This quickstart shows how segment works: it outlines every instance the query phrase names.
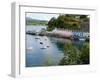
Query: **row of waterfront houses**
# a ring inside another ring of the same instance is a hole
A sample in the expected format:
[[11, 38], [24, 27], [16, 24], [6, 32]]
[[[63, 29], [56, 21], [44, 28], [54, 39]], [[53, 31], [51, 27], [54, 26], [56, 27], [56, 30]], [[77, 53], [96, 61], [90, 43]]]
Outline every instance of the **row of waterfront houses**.
[[66, 30], [55, 29], [51, 32], [54, 34], [56, 34], [62, 36], [69, 36], [67, 37], [73, 36], [86, 37], [87, 39], [90, 35], [89, 32], [84, 32], [78, 31]]

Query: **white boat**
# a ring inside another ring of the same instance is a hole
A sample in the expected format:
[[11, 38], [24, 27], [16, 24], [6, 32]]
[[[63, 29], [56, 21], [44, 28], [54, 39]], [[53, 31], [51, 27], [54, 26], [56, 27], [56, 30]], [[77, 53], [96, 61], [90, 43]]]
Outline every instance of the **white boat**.
[[41, 47], [41, 49], [46, 49], [48, 47]]
[[32, 47], [28, 47], [27, 50], [32, 50], [33, 48]]
[[79, 38], [80, 41], [85, 41], [85, 38]]

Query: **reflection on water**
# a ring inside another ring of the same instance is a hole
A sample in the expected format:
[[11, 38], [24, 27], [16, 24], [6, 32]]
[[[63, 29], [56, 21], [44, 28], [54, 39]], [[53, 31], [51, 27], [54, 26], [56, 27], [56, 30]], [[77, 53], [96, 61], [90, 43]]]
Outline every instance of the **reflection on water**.
[[[77, 47], [79, 48], [81, 47], [83, 42], [75, 41], [71, 41], [67, 39], [57, 38], [44, 36], [40, 36], [30, 35], [26, 34], [26, 67], [41, 66], [49, 66], [53, 65], [54, 66], [59, 64], [59, 62], [64, 56], [63, 50], [64, 44], [68, 44], [71, 43]], [[36, 27], [32, 28], [34, 27], [29, 27], [25, 30], [33, 30], [35, 29], [36, 31]], [[39, 28], [38, 26], [38, 30], [41, 30], [40, 26]]]

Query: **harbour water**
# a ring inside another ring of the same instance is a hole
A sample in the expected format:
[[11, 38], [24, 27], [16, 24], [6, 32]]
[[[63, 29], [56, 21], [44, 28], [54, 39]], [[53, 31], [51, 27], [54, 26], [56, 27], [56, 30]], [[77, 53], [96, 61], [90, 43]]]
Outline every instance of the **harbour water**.
[[[61, 59], [63, 58], [64, 54], [63, 49], [63, 45], [67, 44], [66, 45], [71, 43], [78, 48], [80, 48], [82, 46], [83, 42], [84, 41], [74, 41], [67, 39], [59, 38], [44, 36], [32, 35], [26, 34], [26, 61], [25, 59], [26, 63], [26, 67], [42, 66], [54, 66], [58, 65]], [[32, 30], [33, 32], [33, 30], [38, 32], [39, 31], [43, 28], [47, 29], [46, 28], [46, 26], [26, 26], [26, 31]]]

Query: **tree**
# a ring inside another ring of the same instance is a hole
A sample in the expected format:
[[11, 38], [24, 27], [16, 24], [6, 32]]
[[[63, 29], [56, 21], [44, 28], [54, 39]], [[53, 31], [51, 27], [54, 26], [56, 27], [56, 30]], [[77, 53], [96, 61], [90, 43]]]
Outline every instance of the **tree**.
[[48, 31], [51, 31], [55, 28], [56, 24], [56, 18], [54, 16], [53, 19], [52, 17], [48, 23], [48, 29], [47, 27]]
[[89, 22], [89, 16], [85, 15], [80, 15], [80, 20], [84, 22]]
[[55, 17], [51, 18], [51, 19], [48, 23], [48, 29], [52, 30], [56, 27], [57, 28], [72, 29], [79, 29], [80, 25], [79, 16], [75, 15], [77, 16], [73, 15], [59, 15], [57, 19], [53, 18]]

